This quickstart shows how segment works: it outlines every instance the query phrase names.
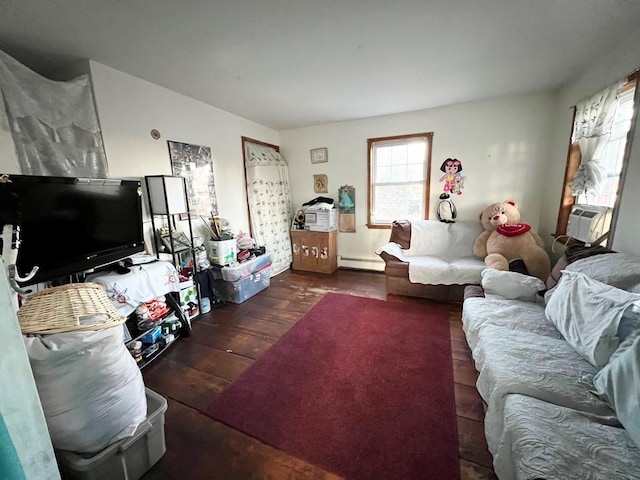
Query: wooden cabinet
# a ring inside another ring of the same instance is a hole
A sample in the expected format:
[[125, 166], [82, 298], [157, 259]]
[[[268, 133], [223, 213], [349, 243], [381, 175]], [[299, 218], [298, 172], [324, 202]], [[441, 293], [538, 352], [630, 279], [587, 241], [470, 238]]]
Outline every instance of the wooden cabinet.
[[292, 269], [332, 274], [337, 268], [337, 231], [322, 232], [302, 230], [291, 230], [291, 235], [293, 259]]

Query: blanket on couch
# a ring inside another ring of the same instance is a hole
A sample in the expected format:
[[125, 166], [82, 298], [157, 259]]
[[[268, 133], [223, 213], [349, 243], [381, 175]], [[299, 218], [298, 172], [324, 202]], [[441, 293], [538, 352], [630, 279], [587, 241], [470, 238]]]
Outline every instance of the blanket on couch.
[[[487, 443], [494, 458], [494, 468], [499, 478], [512, 479], [546, 478], [627, 480], [640, 478], [640, 450], [623, 427], [625, 419], [611, 403], [596, 393], [593, 381], [601, 371], [576, 350], [548, 317], [545, 304], [494, 297], [470, 297], [465, 299], [463, 310], [463, 326], [479, 375], [476, 387], [487, 405], [485, 428]], [[640, 259], [627, 257], [620, 253], [580, 259], [563, 270], [587, 272], [597, 280], [632, 291], [639, 291], [640, 282]], [[548, 294], [555, 295], [559, 290], [555, 289]]]
[[392, 243], [378, 249], [376, 253], [386, 252], [409, 264], [409, 280], [413, 283], [450, 285], [457, 284], [479, 284], [482, 271], [485, 267], [484, 260], [474, 256], [472, 250], [472, 246], [475, 239], [482, 231], [482, 225], [476, 221], [461, 221], [454, 223], [446, 223], [429, 220], [411, 220], [411, 240], [409, 248], [403, 249], [397, 244]]

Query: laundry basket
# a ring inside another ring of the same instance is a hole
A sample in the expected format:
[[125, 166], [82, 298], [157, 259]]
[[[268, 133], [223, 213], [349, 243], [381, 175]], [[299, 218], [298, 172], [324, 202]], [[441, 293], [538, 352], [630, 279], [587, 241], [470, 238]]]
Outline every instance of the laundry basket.
[[23, 334], [51, 334], [67, 332], [106, 329], [119, 325], [126, 321], [126, 317], [120, 315], [111, 302], [102, 286], [94, 283], [83, 283], [79, 284], [70, 284], [46, 289], [28, 296], [23, 305], [17, 312], [19, 323]]

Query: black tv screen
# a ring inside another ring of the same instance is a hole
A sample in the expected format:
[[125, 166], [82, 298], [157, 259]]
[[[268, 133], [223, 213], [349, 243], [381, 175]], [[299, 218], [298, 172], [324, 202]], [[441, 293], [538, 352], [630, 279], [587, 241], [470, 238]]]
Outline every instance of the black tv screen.
[[27, 285], [49, 281], [118, 261], [129, 255], [143, 251], [142, 204], [140, 182], [132, 180], [97, 179], [17, 175], [11, 175], [9, 183], [0, 184], [0, 188], [6, 191], [1, 195], [7, 205], [3, 208], [2, 223], [17, 223], [20, 227], [21, 244], [18, 252], [17, 263], [18, 273], [23, 276], [29, 273], [34, 265], [40, 269], [32, 279], [20, 284]]

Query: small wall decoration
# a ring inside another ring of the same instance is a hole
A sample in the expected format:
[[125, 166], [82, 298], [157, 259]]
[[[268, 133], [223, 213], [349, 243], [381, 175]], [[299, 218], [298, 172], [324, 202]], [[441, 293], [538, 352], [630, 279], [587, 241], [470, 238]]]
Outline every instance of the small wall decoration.
[[171, 141], [167, 141], [173, 175], [185, 177], [186, 182], [188, 203], [192, 218], [200, 215], [211, 216], [218, 215], [218, 210], [213, 172], [211, 148], [208, 147]]
[[466, 177], [461, 175], [460, 173], [463, 169], [461, 161], [455, 158], [448, 158], [441, 164], [440, 170], [446, 174], [439, 179], [440, 183], [444, 181], [444, 192], [447, 193], [461, 195]]
[[339, 199], [338, 203], [339, 213], [339, 231], [342, 232], [352, 233], [356, 231], [355, 222], [355, 188], [349, 185], [345, 185], [339, 188]]
[[312, 164], [329, 162], [328, 161], [328, 155], [327, 148], [325, 147], [323, 148], [319, 148], [313, 149], [310, 151], [311, 157], [311, 162]]
[[328, 179], [326, 174], [317, 174], [313, 175], [314, 179], [314, 193], [328, 193]]

